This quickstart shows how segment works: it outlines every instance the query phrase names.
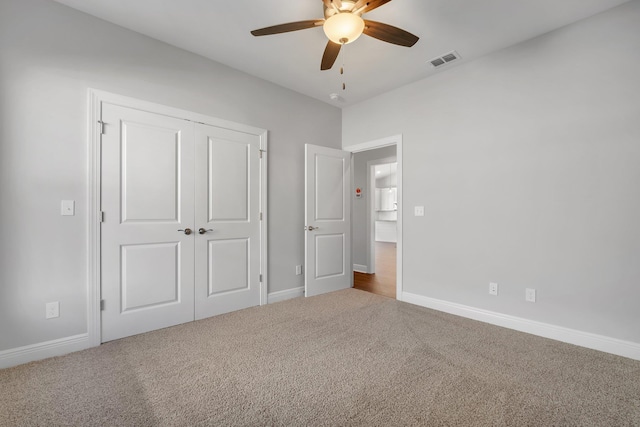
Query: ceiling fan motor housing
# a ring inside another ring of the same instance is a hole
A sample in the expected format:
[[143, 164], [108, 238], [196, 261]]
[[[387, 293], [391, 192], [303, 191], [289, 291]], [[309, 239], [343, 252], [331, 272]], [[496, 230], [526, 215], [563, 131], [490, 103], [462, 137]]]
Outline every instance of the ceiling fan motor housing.
[[[340, 12], [350, 12], [354, 11], [354, 9], [356, 2], [349, 0], [343, 0], [341, 3]], [[323, 5], [324, 11], [324, 15], [325, 19], [327, 19], [334, 15], [339, 13], [335, 7], [329, 7], [325, 4]]]
[[347, 44], [356, 40], [363, 32], [365, 25], [363, 19], [359, 16], [350, 12], [344, 12], [335, 14], [327, 19], [323, 24], [323, 28], [326, 35], [332, 42], [339, 44]]

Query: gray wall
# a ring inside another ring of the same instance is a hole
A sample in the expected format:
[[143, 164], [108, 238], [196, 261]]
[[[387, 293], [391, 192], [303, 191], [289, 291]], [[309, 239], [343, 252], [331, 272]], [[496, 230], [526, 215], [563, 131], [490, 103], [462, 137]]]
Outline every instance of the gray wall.
[[[343, 110], [343, 147], [402, 133], [403, 137], [404, 253], [403, 287], [406, 292], [560, 326], [640, 343], [640, 133], [640, 2], [633, 1], [602, 14], [466, 64], [453, 67], [434, 76]], [[538, 289], [538, 303], [525, 302], [525, 287]], [[495, 280], [500, 286], [499, 297], [488, 296], [488, 283]], [[425, 217], [412, 216], [414, 205], [425, 205]]]
[[367, 162], [390, 157], [395, 159], [396, 153], [396, 145], [355, 153], [353, 157], [354, 168], [353, 185], [353, 189], [360, 187], [364, 194], [362, 198], [358, 199], [352, 198], [352, 219], [353, 217], [352, 230], [353, 242], [352, 246], [353, 256], [352, 260], [354, 264], [364, 265], [368, 267], [367, 253], [369, 241], [369, 231], [367, 221], [367, 213], [370, 203], [369, 198], [374, 197], [373, 189], [369, 189], [369, 184], [367, 181]]
[[[0, 351], [86, 332], [87, 238], [87, 88], [95, 88], [196, 112], [269, 130], [269, 292], [295, 288], [303, 285], [303, 276], [295, 276], [295, 265], [303, 263], [303, 171], [304, 143], [340, 148], [341, 114], [339, 109], [73, 10], [49, 0], [2, 0], [0, 9]], [[61, 199], [76, 199], [76, 217], [60, 217]], [[46, 301], [60, 301], [61, 318], [44, 320]]]

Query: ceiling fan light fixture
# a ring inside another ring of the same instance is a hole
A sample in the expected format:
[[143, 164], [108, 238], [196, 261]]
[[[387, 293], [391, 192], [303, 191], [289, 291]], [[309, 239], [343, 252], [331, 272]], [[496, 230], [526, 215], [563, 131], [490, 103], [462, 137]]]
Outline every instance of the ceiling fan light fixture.
[[323, 29], [327, 37], [333, 42], [339, 44], [347, 44], [356, 40], [363, 32], [365, 25], [363, 19], [359, 16], [349, 12], [344, 12], [333, 15], [326, 20], [323, 25]]

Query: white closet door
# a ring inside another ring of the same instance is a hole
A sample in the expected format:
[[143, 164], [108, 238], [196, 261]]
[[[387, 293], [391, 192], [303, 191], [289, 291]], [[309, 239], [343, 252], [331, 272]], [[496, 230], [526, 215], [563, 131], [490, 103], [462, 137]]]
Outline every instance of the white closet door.
[[102, 281], [101, 296], [104, 301], [102, 316], [102, 342], [194, 320], [194, 234], [188, 235], [183, 230], [194, 227], [194, 145], [193, 124], [187, 121], [115, 105], [103, 104], [102, 120], [105, 124], [105, 133], [102, 139], [102, 207], [105, 217], [101, 229]]
[[199, 319], [260, 304], [260, 162], [260, 137], [242, 132], [205, 125], [196, 125], [196, 157], [195, 224], [196, 230], [195, 249], [195, 318]]

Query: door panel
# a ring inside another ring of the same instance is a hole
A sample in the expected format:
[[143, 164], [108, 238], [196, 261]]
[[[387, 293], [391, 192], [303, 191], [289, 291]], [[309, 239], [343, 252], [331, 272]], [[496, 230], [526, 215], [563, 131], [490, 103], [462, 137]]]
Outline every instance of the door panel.
[[[178, 243], [158, 243], [152, 244], [121, 245], [121, 269], [122, 273], [121, 282], [122, 312], [124, 313], [139, 309], [177, 302], [180, 295], [180, 278], [178, 274], [180, 257]], [[149, 270], [148, 265], [153, 265], [155, 269]]]
[[195, 226], [207, 231], [203, 234], [197, 234], [195, 239], [196, 253], [196, 289], [195, 318], [199, 319], [260, 304], [260, 171], [260, 137], [255, 135], [206, 125], [196, 125], [196, 157], [207, 162], [196, 162], [196, 213]]
[[315, 159], [315, 208], [314, 221], [343, 221], [345, 213], [344, 204], [345, 198], [343, 192], [343, 172], [345, 168], [345, 159], [341, 157], [335, 157], [316, 154]]
[[249, 289], [249, 283], [248, 270], [250, 254], [248, 239], [233, 239], [231, 240], [215, 240], [209, 241], [208, 250], [208, 265], [210, 270], [208, 276], [208, 295], [209, 297], [231, 291], [241, 290], [245, 290]]
[[305, 296], [311, 296], [351, 287], [352, 283], [350, 220], [350, 153], [339, 150], [306, 144], [305, 149], [305, 263], [306, 267], [305, 282]]
[[194, 320], [194, 250], [193, 235], [186, 235], [178, 229], [193, 228], [194, 208], [194, 165], [193, 124], [186, 121], [129, 108], [103, 103], [102, 119], [105, 123], [105, 133], [102, 138], [102, 186], [101, 197], [105, 220], [101, 225], [102, 259], [101, 298], [106, 302], [102, 314], [102, 342]]
[[249, 181], [250, 145], [221, 139], [208, 138], [208, 180], [209, 190], [207, 196], [209, 201], [208, 205], [209, 211], [208, 222], [220, 221], [247, 221], [249, 217], [249, 204], [250, 194]]
[[344, 249], [345, 243], [343, 234], [335, 234], [333, 235], [316, 233], [314, 236], [315, 240], [316, 265], [315, 274], [315, 278], [326, 278], [332, 276], [344, 275]]
[[179, 129], [156, 127], [146, 124], [123, 120], [121, 123], [122, 133], [121, 147], [122, 195], [121, 213], [123, 222], [137, 221], [141, 222], [166, 221], [179, 222], [180, 182], [180, 150], [183, 143]]

